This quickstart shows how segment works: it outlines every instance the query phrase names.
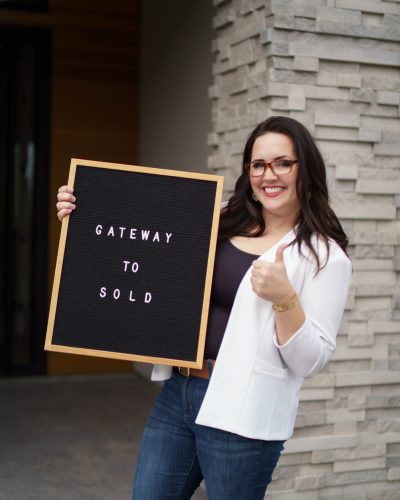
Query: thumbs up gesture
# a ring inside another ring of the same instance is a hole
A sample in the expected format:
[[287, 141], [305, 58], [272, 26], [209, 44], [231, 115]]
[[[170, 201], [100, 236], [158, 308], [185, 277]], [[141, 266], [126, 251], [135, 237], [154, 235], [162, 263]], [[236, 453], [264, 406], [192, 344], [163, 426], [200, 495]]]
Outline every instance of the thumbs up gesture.
[[259, 296], [273, 303], [286, 303], [292, 298], [295, 292], [288, 278], [283, 257], [283, 252], [287, 245], [281, 245], [276, 252], [275, 262], [267, 262], [260, 260], [253, 261], [253, 267], [251, 277], [251, 282], [254, 292]]

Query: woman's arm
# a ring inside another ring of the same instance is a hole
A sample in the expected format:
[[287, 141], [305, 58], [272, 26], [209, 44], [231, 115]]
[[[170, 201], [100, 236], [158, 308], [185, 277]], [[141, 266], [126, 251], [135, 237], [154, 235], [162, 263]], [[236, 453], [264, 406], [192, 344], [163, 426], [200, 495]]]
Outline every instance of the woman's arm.
[[[296, 296], [295, 300], [295, 304], [289, 309], [282, 311], [274, 311], [275, 316], [276, 338], [277, 343], [281, 346], [287, 343], [290, 339], [301, 327], [305, 321], [305, 313], [299, 300]], [[288, 303], [293, 299], [295, 293], [285, 302]]]
[[351, 280], [352, 269], [351, 262], [340, 248], [335, 245], [331, 245], [329, 258], [327, 263], [317, 274], [313, 274], [305, 284], [300, 294], [300, 302], [305, 319], [301, 326], [291, 335], [284, 334], [295, 326], [296, 318], [299, 319], [300, 311], [296, 309], [275, 314], [276, 330], [274, 341], [288, 367], [298, 375], [302, 377], [308, 377], [320, 371], [334, 353], [336, 342], [336, 336], [342, 319]]
[[291, 283], [288, 278], [283, 257], [283, 252], [287, 245], [282, 245], [276, 250], [275, 262], [267, 262], [260, 260], [253, 262], [253, 267], [251, 281], [253, 289], [257, 295], [275, 304], [280, 304], [284, 310], [280, 311], [275, 311], [275, 316], [277, 339], [278, 344], [284, 344], [298, 331], [305, 321], [305, 315], [301, 304]]

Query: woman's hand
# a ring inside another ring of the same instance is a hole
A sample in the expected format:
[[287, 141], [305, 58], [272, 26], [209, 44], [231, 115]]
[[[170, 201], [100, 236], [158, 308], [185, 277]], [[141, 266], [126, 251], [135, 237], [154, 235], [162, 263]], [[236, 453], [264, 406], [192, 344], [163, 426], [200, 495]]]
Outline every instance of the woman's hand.
[[[283, 251], [287, 245], [282, 245], [277, 249], [275, 262], [267, 262], [258, 260], [253, 263], [253, 267], [251, 279], [252, 286], [256, 294], [265, 299], [270, 301], [274, 304], [287, 304], [294, 296], [295, 292], [288, 278], [285, 265], [283, 259]], [[280, 346], [284, 345], [300, 328], [304, 324], [305, 318], [305, 314], [299, 301], [297, 301], [294, 307], [284, 310], [284, 312], [275, 312], [275, 328], [277, 341]]]
[[259, 296], [273, 303], [278, 304], [288, 303], [293, 296], [295, 292], [288, 278], [283, 258], [283, 252], [287, 245], [282, 245], [277, 249], [275, 262], [267, 262], [260, 260], [254, 261], [251, 278], [251, 282], [254, 292]]
[[57, 216], [60, 221], [62, 221], [63, 217], [71, 213], [76, 207], [75, 203], [76, 199], [73, 193], [73, 188], [69, 186], [61, 186], [58, 191], [57, 197], [58, 201], [56, 205], [57, 209]]

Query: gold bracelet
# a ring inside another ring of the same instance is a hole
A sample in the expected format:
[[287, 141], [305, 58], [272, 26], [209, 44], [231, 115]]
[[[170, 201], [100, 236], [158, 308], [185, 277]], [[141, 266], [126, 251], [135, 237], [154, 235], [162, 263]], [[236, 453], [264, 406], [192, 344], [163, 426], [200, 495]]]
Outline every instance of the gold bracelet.
[[286, 303], [280, 304], [273, 304], [272, 307], [275, 312], [283, 312], [291, 309], [295, 307], [299, 302], [299, 297], [297, 293], [295, 293], [291, 299]]

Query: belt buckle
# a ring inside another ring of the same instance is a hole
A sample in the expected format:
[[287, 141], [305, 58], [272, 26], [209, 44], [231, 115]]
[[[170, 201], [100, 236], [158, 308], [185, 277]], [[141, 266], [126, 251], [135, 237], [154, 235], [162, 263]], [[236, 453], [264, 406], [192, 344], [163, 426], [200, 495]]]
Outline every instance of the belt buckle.
[[178, 370], [180, 374], [186, 377], [189, 377], [190, 375], [190, 368], [186, 367], [178, 367]]

